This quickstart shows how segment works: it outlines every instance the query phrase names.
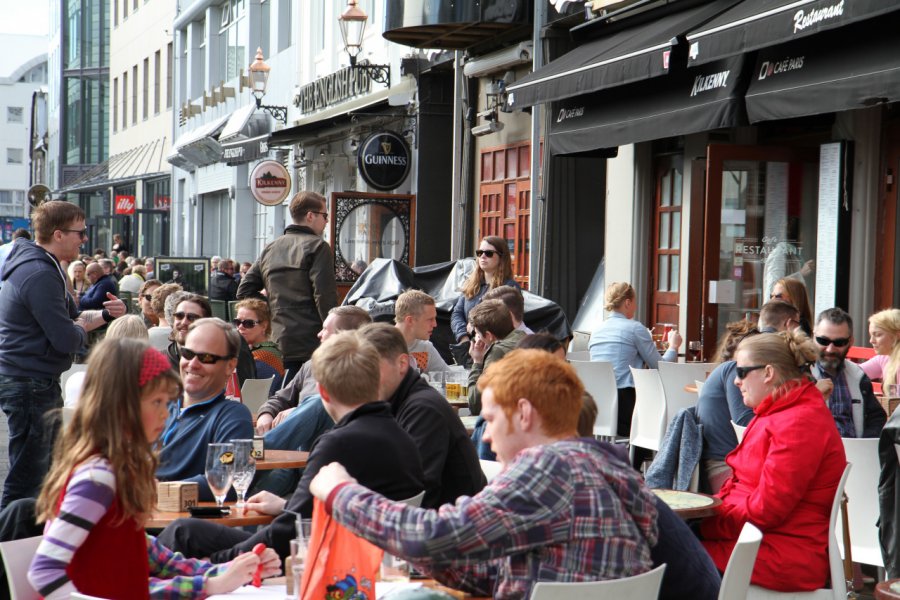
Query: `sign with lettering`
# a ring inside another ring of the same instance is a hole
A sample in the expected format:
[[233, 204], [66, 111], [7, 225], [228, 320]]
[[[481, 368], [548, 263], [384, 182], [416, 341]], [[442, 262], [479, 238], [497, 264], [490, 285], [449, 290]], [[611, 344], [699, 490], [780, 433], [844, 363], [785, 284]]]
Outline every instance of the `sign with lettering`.
[[250, 190], [253, 197], [260, 203], [267, 206], [275, 206], [281, 204], [290, 192], [291, 186], [291, 179], [289, 173], [282, 163], [274, 160], [266, 160], [260, 162], [252, 169], [249, 179]]
[[357, 158], [359, 172], [365, 181], [371, 186], [379, 190], [392, 190], [400, 186], [406, 179], [410, 170], [411, 152], [409, 145], [401, 135], [391, 131], [375, 132], [367, 137], [359, 147]]
[[115, 214], [122, 215], [133, 215], [135, 212], [135, 196], [131, 195], [117, 195], [115, 198]]
[[365, 69], [347, 67], [301, 87], [294, 97], [294, 104], [303, 113], [309, 113], [341, 102], [356, 96], [370, 93], [371, 87], [371, 80]]

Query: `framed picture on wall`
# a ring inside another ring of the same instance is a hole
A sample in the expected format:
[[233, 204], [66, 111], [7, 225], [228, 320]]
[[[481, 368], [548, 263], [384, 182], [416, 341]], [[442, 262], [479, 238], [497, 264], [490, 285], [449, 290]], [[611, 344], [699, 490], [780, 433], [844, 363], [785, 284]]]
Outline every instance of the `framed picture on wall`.
[[164, 283], [176, 283], [182, 286], [185, 291], [206, 296], [208, 295], [208, 287], [210, 263], [208, 258], [196, 257], [155, 257], [155, 277]]

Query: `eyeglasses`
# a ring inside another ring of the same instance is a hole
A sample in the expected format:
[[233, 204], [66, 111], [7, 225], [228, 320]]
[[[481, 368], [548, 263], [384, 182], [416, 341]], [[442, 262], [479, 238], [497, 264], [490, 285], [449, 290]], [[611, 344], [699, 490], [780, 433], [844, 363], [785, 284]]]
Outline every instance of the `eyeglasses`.
[[486, 256], [489, 258], [493, 258], [495, 254], [500, 254], [496, 251], [494, 250], [482, 250], [480, 249], [475, 251], [475, 253], [477, 257]]
[[247, 329], [251, 329], [255, 327], [255, 326], [261, 322], [257, 320], [246, 319], [240, 320], [242, 319], [233, 319], [232, 324], [236, 327], [242, 326]]
[[310, 210], [311, 213], [321, 215], [327, 223], [329, 217], [327, 212], [311, 211]]
[[191, 323], [192, 323], [202, 318], [201, 316], [193, 313], [188, 313], [179, 311], [174, 313], [173, 315], [176, 319], [180, 320], [187, 319]]
[[746, 378], [749, 373], [756, 370], [765, 368], [767, 365], [756, 365], [754, 366], [747, 366], [743, 367], [739, 366], [736, 366], [736, 374], [737, 378], [742, 380]]
[[88, 235], [87, 234], [87, 228], [79, 230], [75, 229], [60, 229], [60, 231], [67, 233], [76, 233], [83, 239], [87, 239]]
[[229, 360], [234, 357], [226, 356], [221, 356], [209, 353], [198, 353], [186, 348], [180, 348], [179, 353], [182, 358], [189, 361], [195, 358], [202, 364], [214, 364], [220, 361]]
[[830, 345], [834, 345], [836, 347], [843, 347], [850, 343], [850, 338], [844, 338], [832, 339], [827, 337], [821, 336], [816, 336], [815, 339], [817, 343], [821, 346], [826, 347]]

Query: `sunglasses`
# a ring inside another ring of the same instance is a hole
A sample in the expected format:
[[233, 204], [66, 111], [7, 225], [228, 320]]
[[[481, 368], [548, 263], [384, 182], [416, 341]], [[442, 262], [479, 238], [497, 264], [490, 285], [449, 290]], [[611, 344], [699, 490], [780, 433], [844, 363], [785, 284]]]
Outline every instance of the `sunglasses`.
[[475, 251], [475, 254], [477, 257], [486, 256], [489, 258], [493, 258], [496, 254], [500, 254], [497, 251], [493, 250], [482, 250], [480, 249]]
[[232, 324], [236, 327], [242, 326], [247, 329], [252, 329], [261, 322], [257, 320], [245, 319], [244, 320], [238, 319], [233, 319]]
[[201, 316], [193, 313], [188, 313], [179, 311], [174, 313], [173, 315], [176, 319], [181, 320], [187, 319], [191, 323], [192, 323], [202, 318]]
[[815, 339], [817, 343], [821, 346], [826, 347], [830, 345], [834, 345], [836, 347], [843, 347], [850, 343], [850, 338], [844, 338], [832, 339], [827, 337], [821, 336], [816, 336]]
[[765, 368], [767, 365], [756, 365], [754, 366], [747, 366], [743, 367], [739, 366], [736, 367], [736, 374], [737, 378], [742, 380], [746, 378], [749, 373], [756, 370]]
[[79, 235], [81, 239], [85, 239], [88, 237], [87, 232], [87, 228], [79, 230], [75, 229], [61, 229], [60, 231], [67, 233], [75, 233]]
[[198, 353], [186, 348], [180, 348], [179, 353], [181, 357], [188, 361], [192, 360], [196, 357], [199, 362], [203, 364], [214, 364], [220, 361], [229, 360], [233, 357], [227, 356], [221, 356], [209, 353]]

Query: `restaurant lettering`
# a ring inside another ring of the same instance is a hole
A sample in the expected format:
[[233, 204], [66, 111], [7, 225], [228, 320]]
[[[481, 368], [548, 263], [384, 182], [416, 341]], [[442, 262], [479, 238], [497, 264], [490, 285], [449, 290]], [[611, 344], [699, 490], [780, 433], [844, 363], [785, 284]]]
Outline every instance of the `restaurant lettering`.
[[558, 115], [557, 119], [557, 123], [561, 122], [567, 119], [583, 116], [585, 109], [584, 107], [576, 107], [578, 108], [566, 109], [561, 109]]
[[713, 89], [726, 87], [730, 70], [721, 72], [710, 75], [700, 75], [695, 78], [690, 96], [695, 96], [699, 93]]
[[804, 60], [804, 56], [790, 58], [778, 61], [764, 61], [761, 65], [758, 77], [760, 81], [770, 76], [803, 68]]
[[343, 101], [356, 96], [369, 93], [371, 86], [371, 80], [364, 69], [348, 67], [321, 78], [302, 87], [294, 97], [294, 105], [299, 108], [302, 113], [308, 113]]
[[836, 4], [807, 12], [801, 9], [796, 12], [794, 16], [794, 25], [793, 34], [823, 21], [843, 15], [844, 4], [844, 0], [842, 0]]
[[359, 147], [357, 158], [359, 171], [362, 177], [370, 186], [380, 190], [388, 190], [398, 188], [405, 180], [410, 170], [411, 149], [403, 137], [392, 131], [381, 131], [372, 134], [363, 140]]

